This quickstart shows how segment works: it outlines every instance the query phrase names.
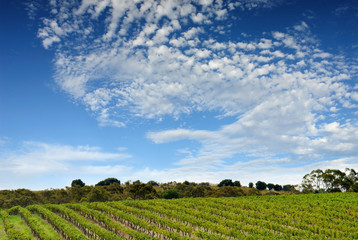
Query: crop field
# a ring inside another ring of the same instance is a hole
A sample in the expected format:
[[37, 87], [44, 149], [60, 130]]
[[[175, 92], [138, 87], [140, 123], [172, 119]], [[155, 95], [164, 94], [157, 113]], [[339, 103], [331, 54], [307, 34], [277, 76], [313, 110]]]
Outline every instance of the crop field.
[[33, 205], [25, 207], [15, 207], [5, 210], [0, 210], [0, 239], [161, 239], [358, 239], [358, 193], [331, 193], [325, 194], [263, 196], [240, 197], [234, 198], [186, 198], [171, 200], [158, 199], [152, 200], [134, 200], [102, 203], [96, 202], [90, 203], [53, 205]]

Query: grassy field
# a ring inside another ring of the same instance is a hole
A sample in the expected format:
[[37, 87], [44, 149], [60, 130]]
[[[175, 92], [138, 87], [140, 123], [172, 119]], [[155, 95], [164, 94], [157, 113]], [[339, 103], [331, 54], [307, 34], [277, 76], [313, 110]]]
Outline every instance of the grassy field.
[[2, 217], [0, 223], [0, 239], [161, 239], [281, 239], [358, 239], [358, 193], [331, 193], [329, 194], [286, 195], [274, 196], [261, 196], [226, 198], [187, 198], [171, 200], [158, 199], [152, 200], [97, 203], [66, 204], [60, 205], [33, 205], [25, 208], [17, 207], [1, 212]]

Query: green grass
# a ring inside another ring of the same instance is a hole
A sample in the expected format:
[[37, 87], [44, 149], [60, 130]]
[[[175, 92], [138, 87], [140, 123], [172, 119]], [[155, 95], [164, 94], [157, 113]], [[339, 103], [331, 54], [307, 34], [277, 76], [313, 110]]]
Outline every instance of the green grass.
[[10, 221], [14, 224], [15, 228], [16, 229], [27, 234], [28, 235], [32, 235], [30, 228], [28, 226], [21, 216], [17, 215], [10, 215]]
[[7, 240], [7, 238], [3, 222], [2, 218], [0, 216], [0, 240]]

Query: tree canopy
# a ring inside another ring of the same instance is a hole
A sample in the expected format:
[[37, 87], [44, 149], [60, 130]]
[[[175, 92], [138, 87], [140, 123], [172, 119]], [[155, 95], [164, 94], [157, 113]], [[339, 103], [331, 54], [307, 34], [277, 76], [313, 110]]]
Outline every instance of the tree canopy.
[[265, 190], [267, 188], [267, 184], [265, 182], [259, 181], [255, 184], [257, 189], [260, 190]]
[[337, 169], [326, 169], [325, 171], [318, 169], [312, 171], [304, 176], [301, 185], [304, 190], [320, 192], [321, 191], [331, 192], [344, 191], [353, 191], [358, 192], [358, 173], [354, 169], [346, 168], [345, 173]]
[[84, 187], [85, 185], [85, 183], [80, 179], [75, 179], [77, 180], [73, 180], [71, 184], [71, 187], [79, 186], [80, 187]]
[[105, 186], [110, 185], [114, 183], [116, 183], [120, 184], [120, 181], [118, 179], [114, 178], [107, 178], [97, 183], [95, 186]]

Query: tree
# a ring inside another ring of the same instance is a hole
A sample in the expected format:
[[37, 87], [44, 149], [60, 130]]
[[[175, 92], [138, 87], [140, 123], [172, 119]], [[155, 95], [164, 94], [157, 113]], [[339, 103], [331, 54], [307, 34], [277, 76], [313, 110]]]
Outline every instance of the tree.
[[103, 202], [108, 200], [109, 198], [109, 196], [107, 192], [103, 187], [97, 187], [99, 186], [92, 188], [91, 192], [87, 195], [86, 199], [84, 199], [84, 200], [92, 202]]
[[149, 184], [146, 184], [142, 183], [138, 180], [139, 181], [134, 181], [133, 184], [130, 185], [125, 188], [125, 189], [130, 195], [132, 199], [152, 199], [157, 197], [157, 193], [153, 186]]
[[114, 178], [106, 178], [106, 179], [99, 182], [94, 186], [105, 186], [113, 184], [111, 183], [116, 183], [120, 184], [120, 181], [118, 179]]
[[73, 180], [71, 184], [71, 187], [76, 187], [76, 186], [80, 187], [84, 187], [85, 185], [85, 183], [80, 179], [75, 179], [77, 180]]
[[267, 184], [265, 182], [259, 181], [255, 184], [257, 189], [260, 190], [265, 190], [267, 188]]
[[159, 186], [158, 182], [154, 181], [155, 180], [151, 180], [146, 183], [153, 186]]
[[277, 184], [275, 185], [274, 186], [274, 190], [277, 191], [281, 191], [283, 189], [281, 185]]
[[236, 181], [232, 184], [234, 184], [234, 186], [239, 187], [241, 187], [241, 185], [240, 181]]
[[190, 185], [190, 182], [186, 180], [186, 181], [183, 182], [184, 185]]
[[345, 170], [346, 174], [342, 182], [342, 187], [347, 191], [351, 191], [358, 192], [358, 172], [357, 172], [353, 169], [346, 168]]
[[295, 189], [296, 188], [292, 185], [288, 184], [289, 185], [284, 185], [283, 187], [283, 191], [290, 191]]
[[172, 189], [171, 189], [167, 190], [167, 191], [162, 194], [164, 195], [162, 195], [164, 199], [168, 199], [179, 198], [179, 194], [176, 190]]
[[324, 191], [330, 192], [345, 191], [351, 190], [356, 183], [357, 185], [357, 174], [354, 169], [347, 168], [344, 173], [337, 169], [327, 169], [323, 171], [319, 169], [311, 171], [311, 173], [307, 174], [303, 177], [303, 180], [301, 185], [304, 190], [308, 190], [317, 192]]
[[268, 183], [267, 186], [269, 190], [275, 189], [274, 188], [275, 185], [272, 183]]
[[234, 186], [234, 184], [231, 179], [225, 179], [221, 181], [218, 185], [218, 187], [229, 186]]
[[248, 186], [250, 187], [248, 188], [253, 188], [254, 185], [251, 181]]

